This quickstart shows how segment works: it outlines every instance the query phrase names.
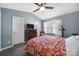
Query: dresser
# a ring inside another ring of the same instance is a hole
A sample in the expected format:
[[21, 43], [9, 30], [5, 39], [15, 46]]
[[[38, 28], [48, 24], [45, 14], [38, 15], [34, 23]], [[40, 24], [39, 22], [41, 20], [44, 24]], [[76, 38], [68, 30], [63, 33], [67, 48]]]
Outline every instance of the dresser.
[[37, 30], [35, 29], [25, 29], [25, 42], [26, 42], [31, 39], [35, 37], [37, 37]]

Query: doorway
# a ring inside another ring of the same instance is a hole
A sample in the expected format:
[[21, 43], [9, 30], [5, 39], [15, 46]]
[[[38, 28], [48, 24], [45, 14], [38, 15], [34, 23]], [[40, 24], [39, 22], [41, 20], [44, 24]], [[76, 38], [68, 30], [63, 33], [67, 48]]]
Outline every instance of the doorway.
[[13, 22], [12, 29], [13, 27], [12, 32], [12, 44], [15, 45], [20, 43], [24, 43], [24, 18], [19, 17], [15, 16], [13, 16], [12, 19], [12, 24]]

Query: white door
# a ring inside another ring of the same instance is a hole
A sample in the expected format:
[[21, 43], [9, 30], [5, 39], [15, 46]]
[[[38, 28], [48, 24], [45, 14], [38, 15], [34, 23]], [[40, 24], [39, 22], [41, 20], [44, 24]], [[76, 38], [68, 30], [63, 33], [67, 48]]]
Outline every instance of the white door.
[[13, 45], [21, 43], [25, 42], [24, 41], [24, 19], [20, 17], [13, 16]]
[[0, 52], [1, 50], [1, 8], [0, 10]]

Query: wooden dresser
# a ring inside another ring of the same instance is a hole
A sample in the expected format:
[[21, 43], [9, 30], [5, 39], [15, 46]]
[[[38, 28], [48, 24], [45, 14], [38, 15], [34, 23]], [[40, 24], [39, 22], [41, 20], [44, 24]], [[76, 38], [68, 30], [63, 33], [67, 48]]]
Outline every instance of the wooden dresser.
[[37, 37], [37, 30], [35, 29], [25, 29], [25, 42], [26, 42], [30, 39], [36, 37]]

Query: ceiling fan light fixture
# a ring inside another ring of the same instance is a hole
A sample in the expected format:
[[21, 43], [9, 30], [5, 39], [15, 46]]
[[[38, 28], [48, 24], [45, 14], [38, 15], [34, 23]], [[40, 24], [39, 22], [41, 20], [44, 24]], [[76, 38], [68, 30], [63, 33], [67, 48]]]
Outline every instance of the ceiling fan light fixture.
[[45, 9], [45, 7], [41, 7], [40, 10], [40, 11], [44, 11]]
[[55, 7], [45, 5], [48, 3], [33, 3], [39, 7], [39, 8], [36, 9], [32, 12], [35, 12], [39, 10], [42, 12], [43, 12], [47, 9], [53, 9]]

